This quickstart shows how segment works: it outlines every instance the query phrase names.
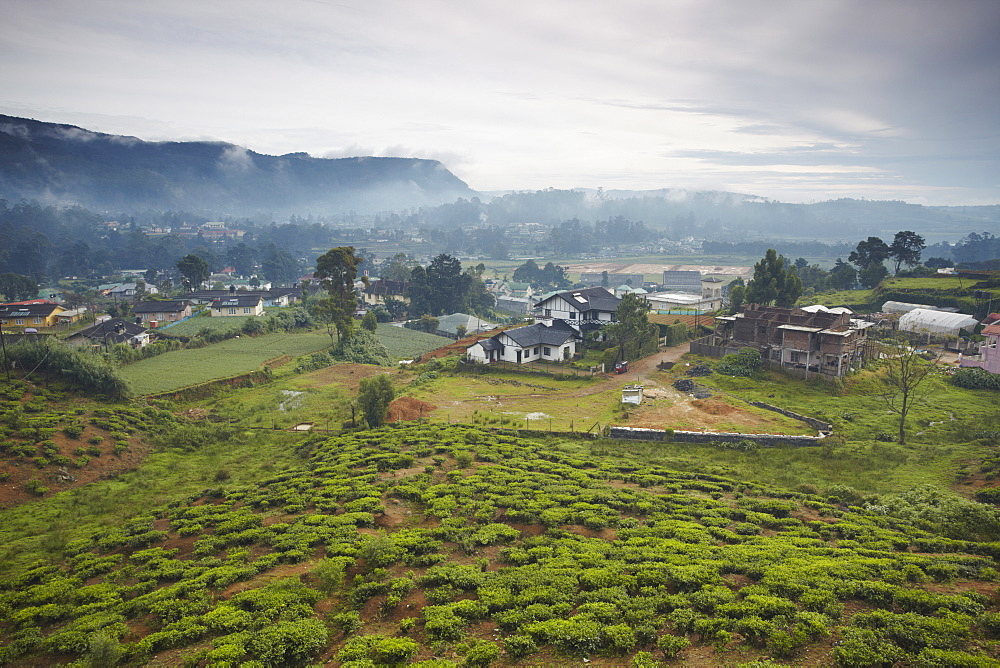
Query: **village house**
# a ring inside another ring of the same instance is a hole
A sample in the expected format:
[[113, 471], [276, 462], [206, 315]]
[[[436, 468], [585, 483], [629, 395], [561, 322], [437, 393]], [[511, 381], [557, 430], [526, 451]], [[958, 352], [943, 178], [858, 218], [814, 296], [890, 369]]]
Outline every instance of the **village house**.
[[702, 277], [700, 272], [696, 270], [665, 270], [662, 275], [662, 290], [665, 292], [680, 292], [698, 294], [702, 293]]
[[496, 299], [496, 308], [500, 310], [518, 315], [525, 315], [530, 313], [533, 304], [532, 299], [500, 295]]
[[820, 373], [826, 376], [841, 377], [853, 367], [859, 367], [869, 355], [867, 331], [874, 324], [854, 317], [850, 312], [828, 310], [823, 307], [812, 307], [808, 310], [748, 304], [735, 315], [717, 317], [716, 345], [728, 349], [754, 347], [760, 350], [763, 359], [773, 365]]
[[380, 279], [371, 282], [363, 289], [363, 293], [365, 301], [372, 304], [383, 303], [389, 298], [392, 298], [407, 302], [409, 301], [406, 295], [409, 286], [409, 282], [384, 279]]
[[136, 347], [144, 347], [149, 341], [149, 334], [144, 326], [129, 322], [123, 319], [106, 319], [93, 325], [80, 330], [67, 337], [67, 342], [79, 345], [94, 345], [106, 347], [110, 345], [121, 344], [126, 344]]
[[68, 310], [60, 305], [42, 300], [38, 300], [33, 302], [25, 303], [0, 304], [0, 324], [6, 326], [31, 328], [44, 327], [53, 327], [58, 321], [58, 315]]
[[995, 374], [1000, 374], [1000, 321], [994, 320], [983, 329], [981, 333], [986, 339], [980, 346], [978, 356], [960, 357], [960, 367], [978, 367]]
[[160, 323], [169, 322], [175, 322], [190, 316], [192, 312], [190, 302], [186, 300], [167, 300], [163, 301], [148, 301], [140, 302], [133, 306], [132, 311], [143, 322], [154, 327]]
[[556, 293], [534, 304], [534, 312], [537, 317], [563, 320], [581, 331], [597, 329], [616, 320], [616, 311], [621, 300], [602, 286]]
[[518, 364], [542, 360], [556, 362], [564, 361], [572, 358], [576, 353], [576, 342], [579, 336], [575, 329], [563, 321], [553, 320], [550, 325], [539, 323], [506, 330], [490, 338], [478, 341], [467, 349], [467, 357], [469, 361], [488, 364], [498, 362], [508, 362]]
[[186, 294], [185, 298], [195, 304], [211, 304], [218, 300], [238, 296], [260, 296], [264, 307], [281, 307], [290, 305], [298, 301], [303, 291], [299, 288], [272, 288], [265, 290], [248, 291], [233, 289], [232, 285], [230, 289], [218, 290], [199, 290]]
[[264, 314], [263, 299], [259, 293], [243, 293], [237, 292], [211, 302], [211, 316], [215, 317], [250, 316], [259, 316]]

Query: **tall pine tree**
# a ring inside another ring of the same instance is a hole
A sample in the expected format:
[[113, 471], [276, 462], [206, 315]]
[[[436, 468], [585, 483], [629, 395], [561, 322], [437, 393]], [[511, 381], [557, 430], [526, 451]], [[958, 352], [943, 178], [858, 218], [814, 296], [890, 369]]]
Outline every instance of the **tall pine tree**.
[[803, 292], [803, 286], [794, 266], [787, 262], [783, 255], [778, 255], [774, 249], [768, 249], [763, 259], [755, 264], [753, 277], [747, 285], [745, 291], [745, 302], [763, 305], [775, 305], [780, 307], [791, 308]]

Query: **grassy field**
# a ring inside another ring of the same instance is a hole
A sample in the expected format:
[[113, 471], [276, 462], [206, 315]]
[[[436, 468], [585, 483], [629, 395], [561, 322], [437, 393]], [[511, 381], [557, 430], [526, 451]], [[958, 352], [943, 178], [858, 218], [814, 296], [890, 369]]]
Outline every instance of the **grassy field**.
[[122, 368], [121, 373], [136, 394], [155, 394], [209, 381], [214, 379], [228, 377], [258, 369], [265, 361], [284, 355], [295, 357], [321, 350], [330, 346], [330, 337], [324, 332], [315, 331], [295, 334], [277, 333], [253, 337], [242, 337], [225, 341], [202, 348], [179, 350], [137, 362]]
[[[896, 292], [901, 291], [912, 292], [912, 297], [908, 300], [913, 303], [921, 303], [921, 295], [924, 294], [937, 297], [950, 296], [956, 291], [969, 288], [975, 281], [947, 277], [945, 278], [888, 278], [880, 286], [878, 290], [872, 289], [850, 290], [823, 293], [801, 298], [797, 303], [801, 305], [820, 304], [827, 306], [860, 305], [868, 304], [875, 308], [880, 308], [885, 299], [878, 299], [878, 292]], [[966, 297], [962, 302], [969, 302]]]

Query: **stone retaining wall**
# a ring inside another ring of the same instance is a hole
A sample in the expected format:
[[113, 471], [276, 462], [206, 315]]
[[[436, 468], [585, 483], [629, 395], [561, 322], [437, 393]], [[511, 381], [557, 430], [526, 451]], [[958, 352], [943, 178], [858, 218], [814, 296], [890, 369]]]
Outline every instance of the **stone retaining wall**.
[[615, 439], [653, 441], [666, 441], [688, 443], [737, 442], [744, 440], [750, 440], [763, 447], [773, 447], [783, 445], [800, 447], [817, 446], [822, 444], [825, 435], [815, 436], [801, 436], [766, 434], [748, 434], [728, 432], [696, 432], [675, 430], [672, 436], [668, 436], [665, 430], [622, 427], [611, 427], [609, 437]]
[[821, 432], [832, 432], [832, 425], [812, 417], [804, 416], [788, 410], [761, 402], [751, 401], [747, 404], [758, 407], [778, 413], [797, 420], [809, 425]]

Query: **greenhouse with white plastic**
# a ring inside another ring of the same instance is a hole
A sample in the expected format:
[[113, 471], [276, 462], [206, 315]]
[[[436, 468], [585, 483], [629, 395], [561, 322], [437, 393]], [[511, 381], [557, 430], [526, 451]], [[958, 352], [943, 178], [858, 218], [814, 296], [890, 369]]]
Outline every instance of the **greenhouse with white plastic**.
[[902, 315], [899, 320], [899, 330], [915, 332], [938, 336], [959, 336], [962, 328], [971, 332], [977, 325], [978, 321], [970, 315], [917, 308]]

